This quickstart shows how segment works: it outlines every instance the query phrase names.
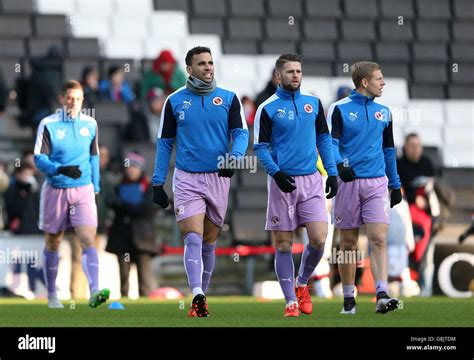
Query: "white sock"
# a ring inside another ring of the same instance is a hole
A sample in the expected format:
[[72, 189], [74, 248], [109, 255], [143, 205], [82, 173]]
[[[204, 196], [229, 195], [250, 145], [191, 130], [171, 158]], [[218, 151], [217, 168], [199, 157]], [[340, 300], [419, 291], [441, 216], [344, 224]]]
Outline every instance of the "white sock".
[[292, 304], [296, 304], [298, 307], [298, 302], [295, 300], [290, 300], [286, 305], [286, 307], [288, 307], [292, 305]]
[[299, 278], [298, 276], [296, 283], [296, 287], [303, 287], [307, 286], [307, 283], [304, 284], [300, 282]]
[[204, 294], [204, 293], [202, 289], [203, 288], [197, 287], [195, 288], [193, 288], [192, 291], [193, 297], [194, 297], [199, 294], [205, 295]]

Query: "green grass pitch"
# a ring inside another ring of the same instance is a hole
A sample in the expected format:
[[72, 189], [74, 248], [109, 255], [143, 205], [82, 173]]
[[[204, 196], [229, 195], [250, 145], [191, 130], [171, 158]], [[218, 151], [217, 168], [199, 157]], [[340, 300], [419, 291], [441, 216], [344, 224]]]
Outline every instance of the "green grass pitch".
[[46, 300], [34, 300], [0, 299], [0, 327], [173, 327], [472, 327], [474, 323], [474, 299], [455, 299], [443, 297], [403, 299], [403, 308], [384, 315], [374, 313], [375, 304], [370, 297], [362, 296], [357, 298], [358, 306], [356, 316], [339, 315], [342, 299], [313, 299], [314, 310], [312, 315], [302, 315], [298, 318], [283, 318], [284, 301], [259, 301], [253, 297], [234, 296], [220, 297], [208, 296], [211, 318], [187, 318], [187, 312], [191, 299], [168, 301], [154, 301], [146, 299], [122, 301], [125, 310], [108, 310], [109, 302], [96, 309], [89, 308], [85, 301], [76, 303], [72, 306], [64, 300], [65, 309], [49, 309], [46, 304]]

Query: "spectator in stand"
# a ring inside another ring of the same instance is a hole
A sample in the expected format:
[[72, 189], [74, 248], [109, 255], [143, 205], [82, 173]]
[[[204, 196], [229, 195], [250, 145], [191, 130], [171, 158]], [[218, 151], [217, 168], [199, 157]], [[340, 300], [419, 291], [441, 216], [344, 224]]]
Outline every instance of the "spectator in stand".
[[161, 115], [163, 108], [164, 103], [166, 99], [166, 95], [164, 91], [160, 88], [151, 88], [146, 97], [146, 105], [144, 109], [148, 124], [150, 136], [151, 141], [155, 141], [158, 131], [160, 125]]
[[99, 80], [99, 75], [97, 69], [92, 66], [86, 66], [82, 72], [81, 79], [81, 83], [83, 87], [84, 93], [84, 102], [83, 108], [93, 108], [100, 99]]
[[149, 92], [153, 88], [160, 88], [168, 95], [185, 85], [187, 78], [185, 74], [177, 65], [177, 63], [172, 53], [168, 50], [163, 50], [153, 62], [152, 69], [146, 72], [143, 77], [141, 91], [140, 95], [143, 100], [148, 96]]
[[267, 83], [265, 88], [256, 96], [255, 103], [255, 107], [258, 108], [261, 103], [262, 103], [270, 97], [275, 93], [278, 85], [279, 84], [275, 69], [273, 69], [271, 78]]
[[254, 118], [256, 113], [256, 108], [254, 103], [252, 99], [247, 96], [243, 96], [241, 100], [243, 108], [246, 121], [248, 126], [253, 126], [254, 122]]
[[337, 97], [336, 101], [338, 101], [350, 95], [352, 90], [349, 86], [340, 86], [337, 91], [336, 97]]
[[5, 161], [4, 161], [0, 159], [0, 232], [4, 230], [5, 226], [4, 217], [4, 199], [3, 195], [5, 191], [9, 188], [10, 179], [7, 173], [6, 165]]
[[7, 100], [8, 95], [8, 91], [3, 77], [3, 73], [0, 67], [0, 115], [1, 117], [4, 111], [5, 111]]
[[127, 104], [131, 104], [135, 100], [135, 96], [129, 84], [125, 79], [125, 74], [123, 68], [117, 65], [113, 65], [109, 68], [108, 75], [108, 80], [102, 80], [99, 85], [100, 95], [101, 98], [115, 102], [122, 102]]

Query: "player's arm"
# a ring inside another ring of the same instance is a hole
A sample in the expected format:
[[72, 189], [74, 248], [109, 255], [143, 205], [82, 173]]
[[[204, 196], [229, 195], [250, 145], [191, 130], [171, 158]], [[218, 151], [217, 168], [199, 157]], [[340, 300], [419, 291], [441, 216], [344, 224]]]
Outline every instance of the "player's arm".
[[152, 178], [152, 182], [153, 186], [163, 185], [165, 183], [173, 147], [175, 136], [176, 138], [177, 125], [177, 121], [173, 113], [171, 102], [168, 97], [165, 103], [161, 116], [160, 125], [157, 136], [155, 161], [154, 172]]
[[228, 120], [229, 124], [229, 128], [231, 135], [233, 144], [232, 142], [231, 156], [234, 156], [238, 159], [242, 158], [245, 155], [247, 147], [248, 147], [249, 135], [248, 129], [242, 105], [238, 97], [235, 94], [229, 111], [229, 116]]
[[328, 118], [329, 128], [331, 135], [332, 145], [332, 149], [336, 166], [343, 162], [340, 154], [339, 147], [339, 143], [342, 136], [343, 126], [342, 118], [341, 113], [339, 107], [333, 104], [330, 108], [328, 112]]
[[396, 157], [396, 150], [394, 145], [393, 132], [393, 123], [391, 114], [389, 114], [389, 121], [387, 126], [384, 130], [383, 135], [383, 150], [385, 162], [385, 171], [389, 181], [389, 189], [400, 189], [400, 180], [399, 176], [397, 172]]
[[271, 119], [266, 111], [263, 106], [259, 106], [255, 116], [254, 127], [254, 143], [253, 148], [255, 153], [257, 157], [268, 174], [273, 177], [280, 169], [278, 165], [274, 162], [271, 156], [270, 150], [270, 146], [272, 130], [272, 123]]
[[331, 136], [324, 113], [324, 110], [320, 101], [319, 102], [319, 106], [318, 113], [315, 124], [316, 130], [316, 142], [318, 150], [321, 155], [322, 160], [325, 168], [329, 176], [337, 176], [337, 172], [332, 146], [332, 141]]
[[42, 123], [40, 123], [37, 134], [34, 151], [34, 159], [36, 167], [42, 172], [48, 175], [57, 175], [59, 167], [61, 167], [61, 164], [50, 159], [51, 151], [52, 153], [51, 143], [51, 139], [49, 131], [47, 127]]
[[90, 158], [89, 160], [91, 168], [91, 178], [94, 189], [95, 194], [98, 194], [100, 191], [100, 157], [99, 148], [98, 131], [98, 127], [96, 123], [95, 134], [90, 147]]

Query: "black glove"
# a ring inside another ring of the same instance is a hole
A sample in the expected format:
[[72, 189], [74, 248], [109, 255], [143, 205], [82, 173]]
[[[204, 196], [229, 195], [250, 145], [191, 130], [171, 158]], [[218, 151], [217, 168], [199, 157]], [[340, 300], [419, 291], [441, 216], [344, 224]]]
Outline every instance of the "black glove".
[[401, 202], [402, 198], [401, 190], [399, 189], [394, 189], [391, 191], [390, 198], [390, 207], [392, 208], [396, 205]]
[[218, 174], [219, 177], [223, 177], [230, 178], [234, 175], [235, 170], [233, 169], [219, 169]]
[[58, 168], [58, 173], [69, 177], [73, 179], [77, 179], [81, 177], [82, 173], [78, 166], [62, 166]]
[[337, 166], [339, 176], [343, 182], [350, 182], [354, 180], [356, 176], [355, 172], [354, 171], [351, 167], [345, 167], [343, 163], [339, 163]]
[[156, 185], [158, 186], [153, 186], [153, 202], [158, 205], [159, 205], [164, 208], [167, 208], [169, 205], [168, 197], [166, 193], [163, 188], [163, 185]]
[[337, 178], [336, 176], [329, 176], [326, 181], [326, 186], [325, 191], [327, 194], [326, 198], [329, 199], [333, 198], [337, 193], [338, 189], [338, 185]]
[[289, 193], [290, 193], [297, 188], [292, 184], [295, 182], [293, 178], [281, 171], [279, 171], [275, 173], [273, 177], [278, 186], [282, 192]]

